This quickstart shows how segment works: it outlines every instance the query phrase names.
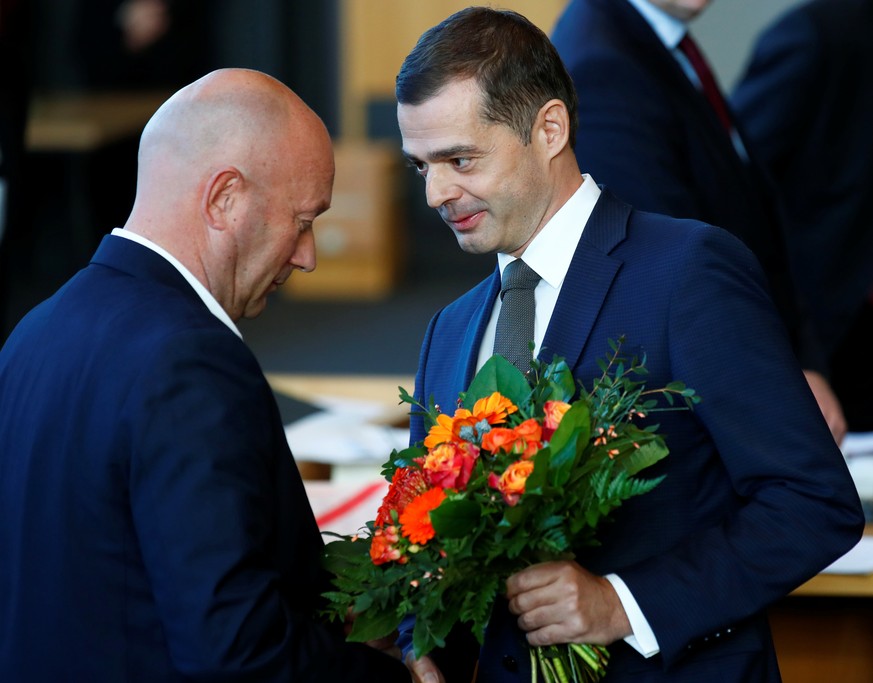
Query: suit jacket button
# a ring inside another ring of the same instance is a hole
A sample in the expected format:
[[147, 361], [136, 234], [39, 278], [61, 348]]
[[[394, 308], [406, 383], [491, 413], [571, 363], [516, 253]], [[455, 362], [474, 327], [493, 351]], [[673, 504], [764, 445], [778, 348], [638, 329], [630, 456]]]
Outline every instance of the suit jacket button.
[[514, 673], [518, 672], [518, 664], [514, 657], [509, 655], [505, 655], [502, 660], [503, 667], [509, 672]]

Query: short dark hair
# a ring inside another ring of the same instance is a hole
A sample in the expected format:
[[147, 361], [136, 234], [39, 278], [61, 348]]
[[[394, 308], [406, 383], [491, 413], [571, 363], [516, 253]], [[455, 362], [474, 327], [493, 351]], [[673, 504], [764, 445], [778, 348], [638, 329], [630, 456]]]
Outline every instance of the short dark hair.
[[526, 145], [530, 142], [532, 129], [538, 112], [548, 100], [557, 99], [563, 101], [568, 110], [570, 122], [570, 146], [574, 147], [578, 120], [578, 100], [572, 80], [556, 50], [545, 33], [520, 14], [507, 10], [497, 10], [485, 7], [469, 7], [452, 15], [423, 34], [403, 63], [396, 79], [395, 93], [398, 103], [415, 105], [420, 104], [434, 96], [451, 81], [475, 78], [483, 93], [483, 115], [485, 119], [509, 126]]

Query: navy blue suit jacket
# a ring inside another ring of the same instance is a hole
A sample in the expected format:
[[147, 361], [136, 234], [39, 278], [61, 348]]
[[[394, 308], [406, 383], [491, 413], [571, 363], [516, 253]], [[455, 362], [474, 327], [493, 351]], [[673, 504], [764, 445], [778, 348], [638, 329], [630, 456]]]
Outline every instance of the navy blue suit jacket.
[[[757, 263], [747, 248], [725, 231], [697, 222], [635, 211], [604, 190], [581, 237], [544, 339], [540, 359], [562, 356], [587, 387], [601, 372], [596, 362], [609, 352], [608, 340], [627, 336], [626, 354], [646, 354], [649, 386], [660, 387], [673, 380], [683, 380], [704, 398], [695, 412], [677, 411], [656, 414], [671, 454], [648, 473], [667, 477], [653, 492], [624, 504], [602, 533], [602, 548], [582, 551], [577, 561], [597, 573], [617, 572], [632, 591], [660, 643], [661, 654], [646, 660], [623, 642], [615, 643], [607, 681], [777, 681], [779, 675], [763, 609], [851, 548], [860, 536], [864, 521], [852, 480], [795, 359]], [[450, 407], [473, 376], [483, 332], [499, 289], [498, 272], [440, 312], [431, 321], [422, 348], [414, 395]], [[502, 605], [493, 617], [480, 658], [478, 683], [531, 680], [524, 639]], [[467, 681], [472, 652], [465, 663], [461, 644], [436, 655], [452, 681]], [[421, 418], [413, 418], [411, 440], [425, 436]]]
[[349, 646], [315, 619], [319, 593], [326, 586], [319, 562], [322, 543], [270, 389], [254, 356], [240, 339], [212, 314], [176, 269], [149, 249], [119, 237], [107, 236], [88, 266], [21, 321], [0, 353], [0, 678], [8, 682], [244, 681], [409, 680], [404, 666], [364, 646]]
[[825, 372], [824, 354], [799, 300], [789, 262], [781, 213], [774, 187], [760, 164], [755, 162], [753, 149], [748, 163], [741, 158], [705, 97], [699, 92], [647, 22], [627, 0], [571, 0], [551, 35], [579, 93], [579, 128], [575, 148], [580, 167], [636, 208], [682, 218], [694, 218], [725, 229], [740, 238], [755, 254], [767, 275], [772, 295], [804, 367]]
[[818, 0], [804, 3], [784, 15], [759, 37], [747, 71], [734, 93], [733, 105], [760, 157], [770, 171], [785, 200], [789, 245], [800, 286], [828, 355], [833, 353], [848, 331], [873, 286], [873, 135], [873, 46], [869, 40], [873, 25], [873, 2], [869, 0]]

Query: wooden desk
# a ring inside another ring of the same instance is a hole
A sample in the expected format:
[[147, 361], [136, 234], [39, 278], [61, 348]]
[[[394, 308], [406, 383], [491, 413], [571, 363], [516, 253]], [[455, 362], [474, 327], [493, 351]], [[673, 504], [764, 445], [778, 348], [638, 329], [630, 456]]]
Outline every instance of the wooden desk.
[[370, 421], [380, 424], [401, 425], [407, 423], [410, 406], [404, 403], [400, 404], [398, 387], [403, 387], [412, 394], [414, 387], [414, 375], [344, 375], [267, 373], [267, 378], [273, 390], [295, 399], [308, 403], [323, 403], [333, 397], [341, 400], [356, 401], [365, 401], [373, 404], [374, 415]]
[[137, 136], [152, 115], [168, 96], [168, 92], [132, 91], [128, 92], [57, 92], [37, 94], [31, 102], [26, 137], [27, 150], [37, 152], [89, 152], [132, 136]]
[[[834, 680], [843, 683], [873, 683], [873, 575], [851, 575], [819, 574], [770, 609], [769, 614], [775, 645], [784, 683], [829, 683]], [[868, 525], [865, 533], [873, 536], [873, 525]]]

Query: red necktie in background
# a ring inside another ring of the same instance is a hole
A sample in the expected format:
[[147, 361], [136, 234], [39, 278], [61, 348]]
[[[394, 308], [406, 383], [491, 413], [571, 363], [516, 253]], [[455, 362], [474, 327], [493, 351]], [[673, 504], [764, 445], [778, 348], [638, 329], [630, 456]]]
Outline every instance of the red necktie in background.
[[697, 74], [702, 86], [703, 93], [711, 105], [726, 131], [732, 132], [733, 126], [725, 100], [710, 68], [698, 47], [687, 32], [680, 42], [678, 46], [688, 59], [691, 65]]

